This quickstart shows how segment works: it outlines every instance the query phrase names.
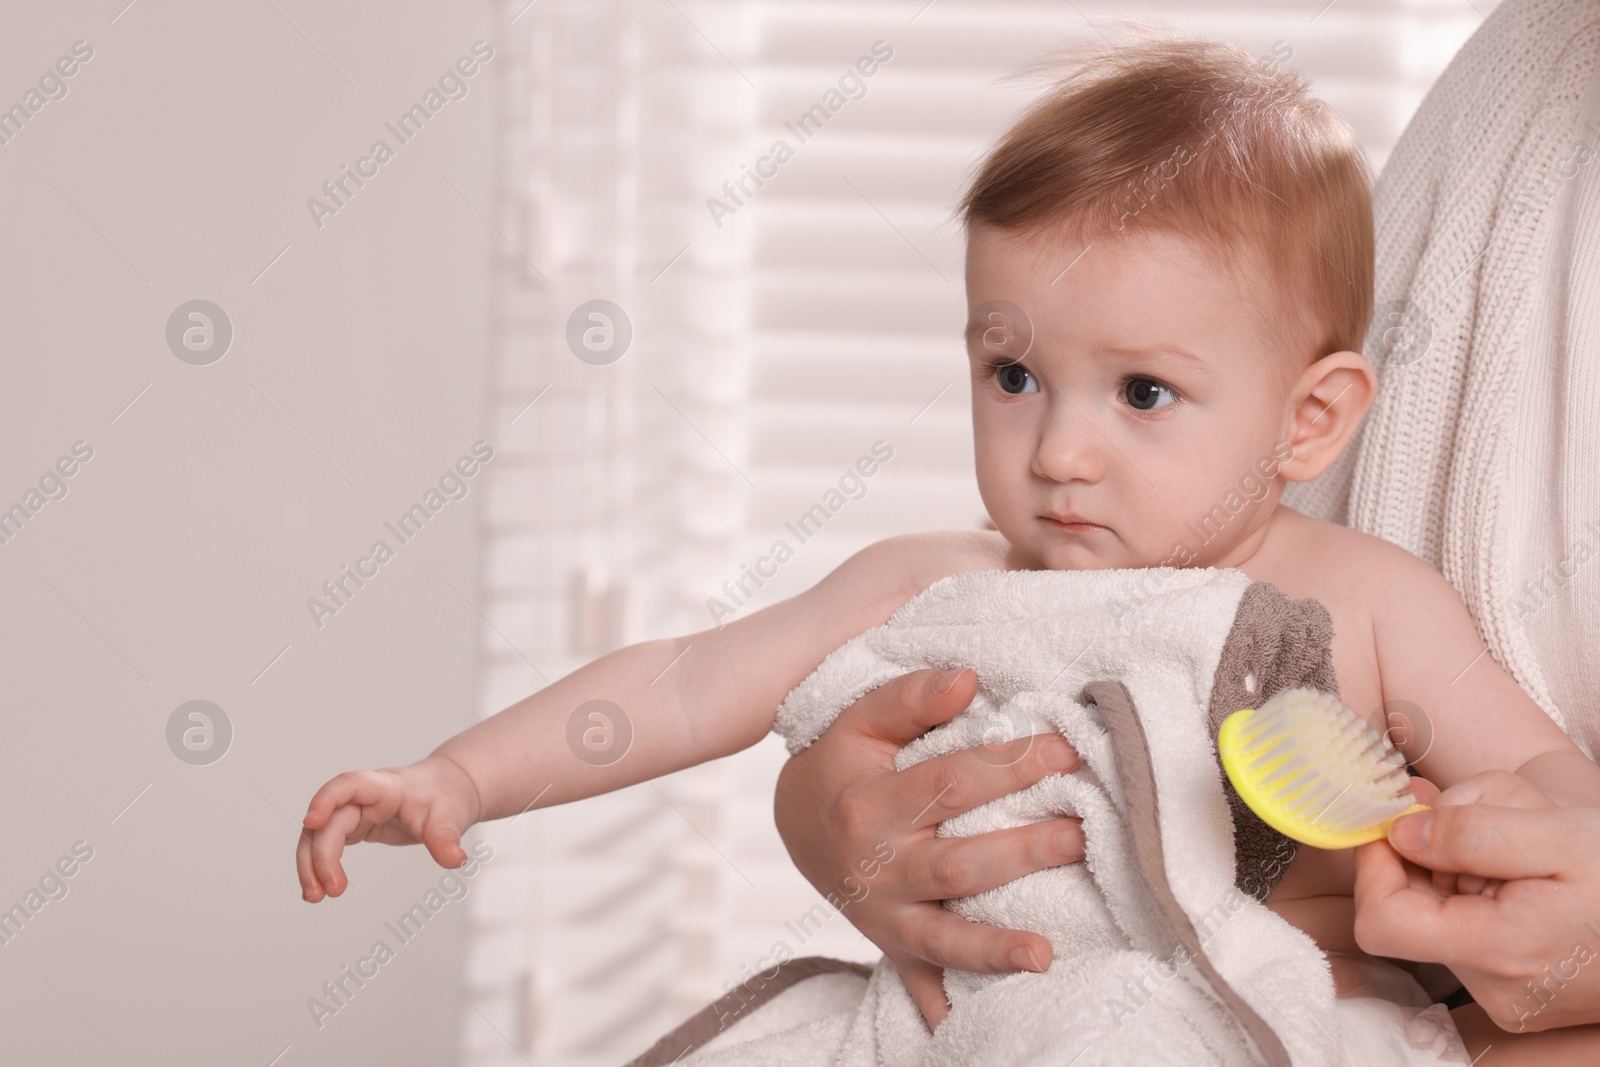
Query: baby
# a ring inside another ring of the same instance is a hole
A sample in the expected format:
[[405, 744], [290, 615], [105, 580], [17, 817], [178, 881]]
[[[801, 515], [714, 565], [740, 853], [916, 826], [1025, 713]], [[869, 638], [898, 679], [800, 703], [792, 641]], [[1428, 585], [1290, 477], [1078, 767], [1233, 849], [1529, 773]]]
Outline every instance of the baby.
[[[1291, 73], [1226, 46], [1189, 42], [1145, 43], [1089, 59], [1028, 111], [984, 161], [961, 205], [967, 232], [968, 351], [978, 485], [995, 530], [902, 535], [864, 548], [809, 591], [712, 630], [614, 651], [451, 739], [413, 766], [339, 774], [311, 798], [296, 859], [306, 901], [345, 890], [341, 854], [349, 842], [421, 843], [446, 868], [467, 860], [459, 839], [472, 824], [617, 789], [750, 747], [773, 728], [775, 708], [829, 653], [944, 577], [969, 570], [1232, 567], [1295, 598], [1316, 597], [1334, 619], [1333, 657], [1343, 702], [1381, 720], [1384, 704], [1401, 699], [1421, 709], [1432, 728], [1395, 738], [1418, 772], [1444, 788], [1487, 770], [1519, 774], [1559, 804], [1593, 804], [1600, 796], [1600, 772], [1487, 653], [1464, 603], [1437, 570], [1389, 543], [1282, 507], [1282, 488], [1325, 472], [1356, 432], [1377, 385], [1360, 352], [1373, 298], [1373, 236], [1368, 171], [1350, 130]], [[1302, 848], [1266, 903], [1331, 954], [1342, 995], [1361, 991], [1367, 979], [1352, 930], [1352, 855]], [[577, 760], [566, 742], [569, 717], [584, 702], [605, 699], [627, 710], [635, 735], [627, 758], [601, 767]]]

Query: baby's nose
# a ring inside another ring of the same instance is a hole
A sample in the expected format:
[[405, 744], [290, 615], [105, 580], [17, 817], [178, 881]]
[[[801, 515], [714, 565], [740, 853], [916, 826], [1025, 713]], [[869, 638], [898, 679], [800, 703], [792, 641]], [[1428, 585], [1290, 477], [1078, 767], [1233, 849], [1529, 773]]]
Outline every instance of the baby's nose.
[[1108, 443], [1103, 433], [1091, 423], [1090, 418], [1063, 400], [1056, 405], [1042, 428], [1033, 459], [1033, 472], [1038, 476], [1059, 482], [1083, 481], [1096, 482], [1104, 476], [1107, 462], [1106, 454]]

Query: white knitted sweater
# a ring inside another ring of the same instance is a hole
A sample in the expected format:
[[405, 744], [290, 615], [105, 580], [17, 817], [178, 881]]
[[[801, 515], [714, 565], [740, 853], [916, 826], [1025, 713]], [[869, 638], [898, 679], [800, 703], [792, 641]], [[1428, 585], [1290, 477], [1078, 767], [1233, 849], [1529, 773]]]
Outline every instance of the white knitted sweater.
[[1399, 544], [1439, 568], [1465, 598], [1490, 652], [1591, 757], [1600, 752], [1600, 411], [1600, 5], [1590, 0], [1506, 0], [1467, 43], [1426, 98], [1384, 170], [1376, 192], [1376, 312], [1365, 353], [1380, 381], [1379, 395], [1355, 442], [1323, 477], [1285, 493], [1285, 504]]

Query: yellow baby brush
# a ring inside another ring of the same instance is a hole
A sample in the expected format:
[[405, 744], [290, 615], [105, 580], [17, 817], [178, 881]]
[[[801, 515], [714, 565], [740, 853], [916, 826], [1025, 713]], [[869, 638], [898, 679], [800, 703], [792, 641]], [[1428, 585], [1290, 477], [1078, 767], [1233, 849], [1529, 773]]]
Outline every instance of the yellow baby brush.
[[1238, 710], [1225, 720], [1218, 735], [1219, 756], [1225, 772], [1242, 799], [1265, 823], [1291, 838], [1314, 847], [1332, 850], [1349, 848], [1386, 837], [1388, 825], [1398, 816], [1426, 808], [1414, 802], [1404, 758], [1388, 739], [1332, 695], [1304, 688], [1279, 692], [1257, 709]]

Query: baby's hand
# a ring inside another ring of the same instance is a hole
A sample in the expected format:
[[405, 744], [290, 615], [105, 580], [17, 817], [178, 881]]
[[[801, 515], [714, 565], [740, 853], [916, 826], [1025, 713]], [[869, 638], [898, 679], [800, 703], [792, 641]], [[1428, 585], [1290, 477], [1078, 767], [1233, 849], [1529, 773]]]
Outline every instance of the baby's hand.
[[322, 786], [311, 800], [296, 851], [296, 863], [305, 901], [314, 903], [326, 896], [339, 896], [349, 884], [339, 859], [347, 843], [370, 841], [396, 845], [422, 843], [440, 866], [456, 869], [468, 859], [459, 842], [463, 833], [478, 820], [480, 804], [476, 786], [455, 761], [435, 755], [407, 767], [342, 773]]

